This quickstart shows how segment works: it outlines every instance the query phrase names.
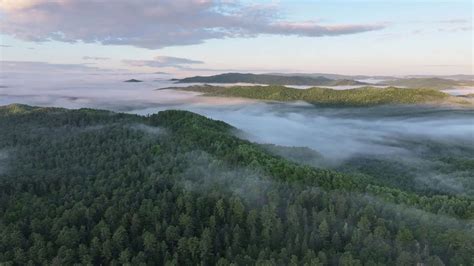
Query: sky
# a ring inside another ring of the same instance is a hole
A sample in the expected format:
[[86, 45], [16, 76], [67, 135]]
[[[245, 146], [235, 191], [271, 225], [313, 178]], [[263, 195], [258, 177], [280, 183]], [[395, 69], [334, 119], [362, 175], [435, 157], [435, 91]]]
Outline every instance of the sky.
[[99, 71], [153, 73], [167, 73], [177, 77], [228, 72], [243, 72], [266, 73], [278, 72], [293, 73], [324, 73], [382, 75], [408, 75], [423, 74], [436, 75], [473, 74], [473, 5], [471, 0], [452, 0], [448, 1], [428, 0], [313, 0], [272, 1], [150, 0], [0, 0], [0, 72], [90, 72], [95, 73]]

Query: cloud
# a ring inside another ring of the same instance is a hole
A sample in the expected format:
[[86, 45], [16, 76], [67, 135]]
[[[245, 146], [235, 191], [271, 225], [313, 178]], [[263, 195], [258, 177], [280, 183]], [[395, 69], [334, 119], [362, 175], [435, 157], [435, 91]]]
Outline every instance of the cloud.
[[425, 67], [452, 67], [461, 68], [470, 67], [471, 65], [455, 64], [434, 64], [430, 65], [422, 65]]
[[262, 33], [275, 34], [288, 35], [307, 36], [311, 37], [328, 36], [342, 35], [347, 34], [351, 34], [368, 31], [371, 31], [383, 28], [383, 25], [343, 25], [325, 26], [319, 25], [314, 22], [309, 21], [301, 23], [285, 22], [273, 23], [268, 25], [264, 25], [260, 28]]
[[442, 24], [443, 26], [439, 28], [438, 29], [439, 32], [457, 32], [468, 31], [472, 31], [472, 24], [471, 20], [467, 19], [448, 19], [444, 20], [439, 20], [435, 22]]
[[269, 189], [274, 188], [275, 184], [261, 169], [244, 167], [237, 168], [233, 168], [229, 166], [223, 161], [203, 151], [195, 150], [185, 154], [183, 161], [186, 169], [181, 173], [179, 181], [186, 190], [199, 193], [208, 193], [214, 188], [219, 187], [222, 191], [237, 195], [248, 204], [262, 204]]
[[81, 59], [86, 60], [110, 60], [110, 58], [106, 57], [97, 57], [85, 56]]
[[3, 18], [1, 32], [23, 40], [32, 41], [45, 41], [52, 40], [68, 42], [82, 41], [88, 43], [96, 43], [120, 45], [129, 45], [146, 48], [155, 49], [170, 46], [198, 44], [210, 39], [218, 39], [238, 37], [252, 37], [262, 34], [308, 36], [312, 37], [341, 35], [358, 33], [382, 29], [385, 25], [377, 24], [321, 25], [314, 21], [298, 22], [282, 20], [278, 15], [280, 11], [273, 5], [245, 5], [235, 1], [189, 0], [165, 0], [153, 1], [149, 0], [141, 1], [117, 0], [112, 2], [99, 0], [2, 0], [0, 4], [0, 12]]
[[[122, 64], [123, 63], [129, 66], [140, 67], [146, 67], [157, 68], [157, 69], [169, 67], [174, 68], [181, 71], [185, 71], [205, 73], [212, 73], [235, 72], [256, 72], [260, 73], [271, 72], [283, 72], [292, 71], [289, 69], [281, 69], [271, 68], [267, 69], [261, 68], [247, 68], [243, 69], [229, 68], [217, 68], [199, 67], [195, 65], [200, 65], [206, 63], [203, 61], [183, 58], [167, 56], [157, 56], [152, 60], [122, 60]], [[157, 74], [168, 74], [170, 73], [164, 72], [154, 72]]]
[[462, 26], [464, 27], [445, 28], [439, 28], [438, 31], [441, 32], [459, 32], [468, 31], [472, 31], [472, 26], [464, 26], [466, 27]]
[[13, 47], [10, 45], [5, 45], [1, 44], [0, 47], [6, 48]]
[[46, 74], [69, 73], [90, 73], [109, 72], [113, 72], [119, 70], [106, 69], [90, 66], [83, 64], [57, 64], [44, 62], [32, 61], [0, 61], [0, 68], [5, 69], [4, 73], [8, 72], [15, 73], [31, 73]]
[[449, 19], [447, 20], [441, 20], [437, 21], [438, 23], [455, 24], [463, 24], [471, 22], [467, 19]]
[[142, 66], [157, 68], [165, 67], [184, 68], [185, 65], [201, 64], [205, 63], [203, 61], [187, 59], [185, 58], [174, 57], [166, 56], [157, 56], [152, 60], [123, 60], [122, 62], [128, 65], [133, 66], [144, 67]]

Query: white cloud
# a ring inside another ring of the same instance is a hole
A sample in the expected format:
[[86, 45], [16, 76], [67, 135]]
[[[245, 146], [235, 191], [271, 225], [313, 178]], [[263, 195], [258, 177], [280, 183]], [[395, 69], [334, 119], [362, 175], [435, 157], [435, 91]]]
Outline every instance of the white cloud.
[[152, 60], [123, 60], [122, 62], [128, 65], [133, 66], [143, 67], [144, 66], [156, 68], [164, 67], [168, 67], [181, 68], [187, 65], [197, 64], [201, 64], [205, 63], [201, 61], [188, 59], [184, 58], [165, 56], [157, 56]]
[[86, 60], [108, 60], [111, 58], [105, 57], [97, 57], [89, 56], [85, 56], [81, 59]]
[[442, 20], [436, 21], [440, 23], [451, 24], [466, 24], [470, 22], [468, 19], [449, 19], [447, 20]]
[[188, 0], [145, 0], [141, 1], [131, 0], [116, 0], [112, 1], [94, 0], [1, 0], [0, 5], [0, 13], [3, 17], [1, 32], [27, 41], [42, 41], [53, 40], [69, 42], [81, 41], [91, 43], [130, 45], [153, 49], [169, 46], [197, 44], [209, 39], [215, 39], [237, 37], [250, 37], [262, 34], [291, 35], [316, 37], [321, 36], [331, 36], [357, 33], [376, 30], [383, 28], [381, 24], [357, 25], [322, 25], [313, 21], [303, 22], [283, 21], [278, 16], [278, 10], [272, 5], [244, 5], [236, 1]]
[[116, 69], [114, 70], [101, 68], [90, 66], [83, 64], [59, 64], [43, 62], [27, 61], [0, 61], [0, 68], [2, 73], [33, 73], [48, 74], [71, 73], [96, 73], [107, 72], [126, 71]]
[[451, 33], [455, 32], [472, 31], [472, 26], [467, 26], [465, 27], [457, 27], [443, 28], [439, 28], [438, 31], [441, 32], [447, 32]]

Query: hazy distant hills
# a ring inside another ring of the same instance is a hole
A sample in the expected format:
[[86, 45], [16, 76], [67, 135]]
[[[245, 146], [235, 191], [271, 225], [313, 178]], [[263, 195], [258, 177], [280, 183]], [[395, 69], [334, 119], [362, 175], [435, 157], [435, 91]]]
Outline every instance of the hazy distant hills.
[[245, 73], [226, 73], [211, 76], [196, 76], [172, 80], [181, 83], [238, 83], [263, 84], [274, 85], [295, 85], [318, 86], [342, 86], [369, 85], [359, 80], [371, 80], [369, 79], [382, 80], [376, 84], [379, 85], [400, 86], [414, 88], [431, 88], [438, 89], [451, 88], [461, 86], [474, 86], [473, 75], [430, 76], [425, 75], [397, 77], [393, 76], [379, 76], [357, 75], [346, 75], [322, 73], [291, 73], [287, 74], [283, 73], [259, 74]]
[[380, 83], [388, 85], [401, 86], [413, 88], [451, 88], [459, 86], [472, 86], [474, 83], [472, 80], [458, 80], [450, 79], [435, 77], [429, 77], [427, 78], [403, 78], [385, 81]]
[[343, 79], [356, 80], [377, 79], [386, 80], [390, 79], [394, 79], [397, 77], [391, 76], [380, 76], [374, 75], [376, 76], [368, 75], [345, 75], [341, 74], [325, 73], [270, 73], [271, 75], [286, 76], [291, 76], [312, 77], [324, 77], [330, 79]]
[[323, 77], [331, 79], [341, 79], [364, 80], [370, 79], [385, 80], [392, 80], [415, 79], [429, 79], [434, 78], [451, 80], [466, 81], [474, 81], [474, 75], [459, 74], [457, 75], [411, 75], [401, 76], [379, 75], [348, 75], [328, 73], [270, 73], [271, 75], [286, 76], [293, 76], [316, 77]]
[[473, 81], [474, 79], [474, 75], [458, 74], [456, 75], [438, 75], [440, 76], [432, 75], [413, 75], [405, 76], [405, 78], [438, 78], [447, 79], [462, 80], [467, 81], [465, 80]]
[[135, 83], [142, 82], [142, 80], [134, 79], [128, 79], [130, 80], [126, 80], [123, 82]]
[[350, 79], [333, 79], [321, 76], [300, 76], [296, 75], [294, 76], [271, 74], [230, 73], [229, 73], [210, 76], [198, 76], [179, 79], [174, 79], [179, 83], [245, 83], [260, 84], [283, 85], [297, 85], [320, 86], [330, 86], [353, 85], [365, 85], [365, 83]]

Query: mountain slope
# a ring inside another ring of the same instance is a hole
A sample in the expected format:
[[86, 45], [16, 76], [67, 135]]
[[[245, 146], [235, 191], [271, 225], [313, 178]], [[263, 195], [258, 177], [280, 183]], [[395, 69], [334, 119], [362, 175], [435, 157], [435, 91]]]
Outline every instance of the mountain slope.
[[223, 122], [212, 120], [190, 112], [171, 110], [145, 117], [90, 109], [71, 110], [12, 105], [0, 108], [0, 252], [0, 263], [31, 264], [173, 264], [177, 265], [280, 264], [386, 264], [471, 265], [474, 242], [472, 235], [473, 203], [471, 198], [443, 195], [418, 195], [385, 185], [367, 176], [355, 176], [296, 164], [267, 152], [265, 148], [234, 136], [237, 129]]
[[470, 103], [463, 99], [458, 97], [454, 97], [435, 89], [408, 89], [392, 87], [384, 88], [365, 87], [361, 88], [344, 90], [337, 90], [316, 87], [307, 89], [297, 89], [281, 86], [240, 86], [222, 87], [205, 85], [207, 86], [191, 86], [183, 88], [175, 88], [173, 89], [192, 91], [205, 93], [205, 95], [212, 96], [238, 97], [265, 100], [284, 101], [304, 101], [315, 104], [326, 105], [361, 106], [369, 106], [385, 104], [437, 104], [442, 103], [463, 104], [467, 105]]

